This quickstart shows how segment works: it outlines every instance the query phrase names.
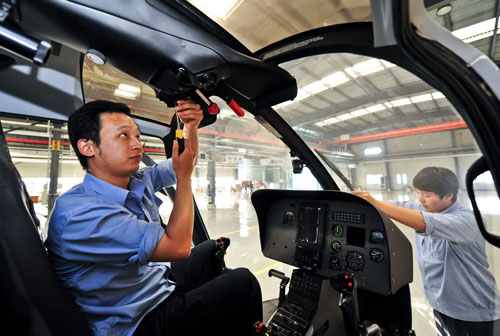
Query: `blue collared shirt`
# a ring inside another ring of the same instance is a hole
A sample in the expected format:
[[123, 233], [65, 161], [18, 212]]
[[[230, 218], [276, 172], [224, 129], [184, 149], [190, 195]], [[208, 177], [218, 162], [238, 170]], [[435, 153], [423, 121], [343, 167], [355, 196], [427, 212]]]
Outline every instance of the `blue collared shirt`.
[[425, 232], [415, 232], [415, 244], [416, 254], [421, 274], [425, 298], [431, 306], [438, 311], [454, 318], [467, 321], [490, 321], [500, 318], [500, 296], [495, 279], [490, 271], [485, 249], [485, 241], [478, 228], [473, 212], [462, 205], [457, 201], [445, 210], [439, 213], [426, 212], [418, 200], [402, 202], [392, 201], [394, 204], [422, 212], [426, 226]]
[[127, 190], [112, 185], [88, 173], [81, 184], [77, 185], [58, 198], [50, 219], [48, 238], [46, 244], [53, 267], [58, 277], [66, 288], [72, 293], [76, 302], [86, 314], [90, 326], [96, 335], [131, 335], [145, 314], [169, 296], [175, 288], [175, 284], [167, 279], [171, 263], [153, 263], [147, 262], [165, 232], [161, 226], [158, 209], [162, 201], [153, 194], [163, 187], [172, 185], [176, 182], [170, 159], [153, 166], [141, 169], [132, 176]]

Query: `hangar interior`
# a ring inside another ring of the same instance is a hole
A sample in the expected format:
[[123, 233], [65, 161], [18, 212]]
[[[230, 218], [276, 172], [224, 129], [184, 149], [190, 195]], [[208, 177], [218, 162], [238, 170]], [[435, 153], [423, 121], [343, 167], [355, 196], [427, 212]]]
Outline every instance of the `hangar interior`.
[[[297, 80], [299, 91], [295, 100], [273, 106], [304, 140], [310, 146], [330, 159], [356, 187], [371, 191], [378, 199], [415, 200], [412, 179], [419, 170], [428, 166], [443, 166], [455, 172], [460, 180], [459, 200], [468, 205], [464, 183], [466, 170], [480, 155], [480, 151], [466, 124], [444, 95], [409, 72], [385, 60], [352, 54], [342, 53], [306, 57], [282, 64]], [[257, 219], [250, 200], [251, 191], [264, 188], [281, 189], [321, 189], [306, 166], [301, 174], [293, 174], [292, 157], [284, 144], [250, 114], [240, 118], [230, 111], [222, 100], [213, 99], [222, 107], [217, 122], [200, 130], [200, 148], [199, 163], [193, 174], [193, 192], [211, 238], [226, 236], [233, 242], [226, 259], [229, 267], [245, 265], [257, 276], [262, 287], [264, 300], [277, 298], [279, 283], [266, 274], [271, 267], [290, 274], [291, 267], [264, 257], [260, 249]], [[23, 119], [3, 118], [2, 123], [13, 160], [33, 198], [42, 223], [46, 222], [49, 211], [57, 196], [82, 180], [84, 173], [70, 145], [65, 125]], [[146, 116], [168, 124], [174, 113], [159, 101], [150, 88], [108, 65], [100, 66], [85, 60], [83, 76], [84, 95], [87, 101], [106, 99], [126, 103], [136, 116]], [[428, 11], [434, 20], [496, 61], [500, 60], [500, 50], [496, 42], [495, 19], [498, 1], [426, 1]], [[305, 7], [283, 13], [269, 3], [260, 13], [250, 13], [244, 0], [235, 1], [225, 17], [214, 14], [214, 19], [253, 51], [274, 41], [262, 38], [267, 35], [276, 40], [310, 28], [307, 23], [315, 20], [304, 20], [304, 28], [287, 25], [286, 16], [307, 15]], [[424, 302], [419, 270], [414, 262], [414, 280], [411, 286], [414, 328], [421, 335], [435, 331], [431, 308]], [[479, 177], [475, 184], [480, 205], [488, 224], [500, 232], [500, 207], [491, 176], [486, 174]], [[338, 22], [351, 22], [348, 12], [369, 19], [368, 1], [360, 1], [358, 10], [342, 8], [342, 1], [335, 1]], [[160, 139], [142, 136], [145, 152], [157, 161], [165, 159], [163, 145]], [[248, 14], [257, 17], [256, 22], [271, 20], [276, 26], [268, 29], [283, 33], [270, 34], [239, 25]], [[500, 279], [500, 252], [488, 245], [487, 249], [490, 267], [496, 278]], [[167, 220], [171, 204], [165, 197], [161, 215]], [[349, 190], [332, 170], [332, 175], [343, 191]], [[412, 242], [412, 230], [399, 226]], [[333, 24], [324, 18], [313, 24]], [[479, 31], [478, 25], [487, 26], [486, 31]], [[192, 0], [193, 5], [202, 6], [201, 2]]]

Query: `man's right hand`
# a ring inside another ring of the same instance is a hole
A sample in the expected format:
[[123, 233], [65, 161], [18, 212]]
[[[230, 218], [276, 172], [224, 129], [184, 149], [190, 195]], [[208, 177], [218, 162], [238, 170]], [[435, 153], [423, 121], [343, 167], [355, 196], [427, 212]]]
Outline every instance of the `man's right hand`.
[[172, 166], [175, 172], [176, 177], [177, 181], [181, 181], [190, 180], [194, 166], [195, 153], [192, 149], [190, 139], [184, 138], [184, 144], [185, 148], [181, 155], [179, 152], [179, 145], [177, 140], [174, 140], [173, 146], [172, 157]]

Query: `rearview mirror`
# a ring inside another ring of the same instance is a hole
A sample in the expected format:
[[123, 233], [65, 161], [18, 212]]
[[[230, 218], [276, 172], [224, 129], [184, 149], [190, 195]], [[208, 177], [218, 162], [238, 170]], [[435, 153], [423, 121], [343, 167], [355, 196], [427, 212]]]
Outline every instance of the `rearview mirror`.
[[[489, 196], [485, 197], [479, 197], [476, 201], [476, 193], [475, 189], [479, 190], [479, 183], [482, 182], [478, 177], [489, 170], [487, 163], [483, 156], [471, 165], [466, 175], [466, 184], [468, 195], [472, 205], [474, 214], [481, 233], [488, 242], [500, 248], [500, 226], [494, 218], [500, 216], [500, 201], [497, 194], [493, 197]], [[493, 182], [491, 175], [483, 175], [483, 181], [485, 176], [489, 176], [489, 179]], [[489, 192], [490, 196], [491, 194], [488, 189], [484, 191]], [[481, 210], [479, 209], [478, 202], [481, 207]], [[488, 184], [494, 185], [492, 182]]]

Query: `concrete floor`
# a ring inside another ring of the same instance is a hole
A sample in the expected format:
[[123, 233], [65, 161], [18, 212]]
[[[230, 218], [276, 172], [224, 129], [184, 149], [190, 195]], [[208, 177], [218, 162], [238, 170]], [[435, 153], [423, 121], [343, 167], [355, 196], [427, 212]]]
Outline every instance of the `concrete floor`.
[[[202, 194], [196, 195], [196, 200], [210, 235], [213, 238], [224, 236], [231, 238], [231, 245], [226, 256], [226, 263], [230, 268], [245, 267], [250, 269], [259, 281], [262, 289], [264, 301], [278, 298], [280, 280], [276, 278], [270, 278], [267, 273], [271, 269], [276, 269], [291, 277], [293, 267], [264, 257], [261, 251], [260, 245], [258, 224], [256, 214], [250, 200], [250, 193], [241, 192], [239, 193], [218, 193], [216, 200], [216, 205], [208, 205], [206, 195]], [[420, 274], [416, 261], [414, 259], [414, 280], [410, 287], [412, 299], [413, 328], [418, 335], [436, 335], [432, 308], [424, 300]], [[500, 249], [495, 248], [488, 244], [487, 251], [491, 270], [496, 276], [497, 282], [500, 282]], [[500, 209], [496, 203], [490, 203], [490, 214], [486, 216], [489, 224], [499, 226], [500, 220], [500, 214], [495, 209]], [[404, 195], [400, 193], [387, 193], [373, 192], [375, 197], [381, 199], [403, 199], [408, 197], [412, 200], [413, 195]], [[400, 224], [401, 229], [413, 244], [413, 231]], [[458, 196], [463, 204], [468, 204], [467, 198], [463, 195]], [[486, 199], [493, 194], [484, 194], [480, 196]], [[489, 202], [494, 202], [492, 196]]]

